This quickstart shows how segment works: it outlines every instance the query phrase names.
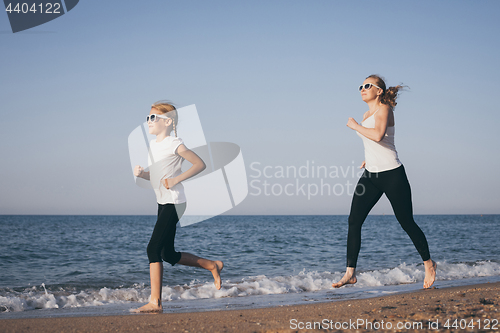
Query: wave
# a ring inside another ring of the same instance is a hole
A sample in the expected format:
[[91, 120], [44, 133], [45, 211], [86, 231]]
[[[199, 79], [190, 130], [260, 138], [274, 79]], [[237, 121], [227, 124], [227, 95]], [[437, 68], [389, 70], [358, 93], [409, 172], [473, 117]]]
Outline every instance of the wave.
[[[135, 284], [129, 287], [111, 288], [97, 286], [78, 289], [73, 286], [47, 286], [43, 284], [38, 287], [34, 286], [22, 289], [0, 288], [0, 312], [14, 312], [39, 309], [55, 309], [77, 307], [97, 306], [109, 304], [121, 304], [133, 302], [149, 302], [150, 288], [142, 284]], [[224, 281], [221, 291], [216, 289], [213, 283], [193, 281], [189, 284], [163, 287], [162, 298], [164, 302], [183, 300], [208, 299], [215, 299], [227, 297], [242, 297], [254, 295], [266, 295], [323, 291], [332, 289], [331, 283], [338, 280], [343, 276], [342, 272], [326, 272], [308, 271], [304, 269], [296, 275], [271, 277], [263, 275], [247, 277], [237, 281]], [[396, 267], [371, 271], [357, 272], [358, 283], [347, 287], [356, 288], [360, 291], [364, 288], [392, 285], [408, 284], [423, 281], [425, 273], [422, 264], [413, 264], [409, 265], [402, 263]], [[479, 261], [468, 263], [454, 263], [438, 262], [438, 274], [437, 281], [493, 276], [500, 276], [500, 263], [493, 261]]]

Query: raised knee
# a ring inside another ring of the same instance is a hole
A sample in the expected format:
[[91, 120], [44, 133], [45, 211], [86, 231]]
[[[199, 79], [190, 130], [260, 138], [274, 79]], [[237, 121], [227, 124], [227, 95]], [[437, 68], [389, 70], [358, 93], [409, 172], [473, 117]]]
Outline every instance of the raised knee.
[[164, 261], [169, 263], [172, 265], [174, 265], [180, 260], [181, 254], [180, 252], [176, 252], [175, 250], [170, 250], [168, 251], [164, 249], [161, 253], [161, 257]]
[[362, 218], [355, 215], [356, 214], [351, 214], [348, 219], [348, 223], [350, 227], [359, 227], [362, 225], [363, 221], [363, 219]]
[[150, 242], [147, 247], [147, 255], [150, 263], [153, 262], [161, 262], [160, 253], [158, 252], [161, 252], [157, 250], [155, 246], [153, 246]]

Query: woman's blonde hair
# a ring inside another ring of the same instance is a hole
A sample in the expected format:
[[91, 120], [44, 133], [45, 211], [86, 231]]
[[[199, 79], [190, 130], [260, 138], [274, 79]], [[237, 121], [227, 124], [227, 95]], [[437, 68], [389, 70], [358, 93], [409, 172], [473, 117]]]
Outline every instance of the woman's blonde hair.
[[408, 86], [399, 85], [387, 88], [386, 87], [385, 81], [381, 76], [374, 74], [371, 75], [366, 78], [371, 78], [375, 80], [377, 85], [383, 90], [383, 92], [380, 96], [380, 103], [388, 105], [394, 108], [397, 104], [396, 100], [398, 96], [400, 90], [402, 90]]
[[154, 103], [151, 107], [157, 110], [171, 119], [172, 119], [173, 129], [175, 135], [177, 138], [177, 129], [178, 117], [178, 113], [175, 107], [171, 102], [167, 101], [159, 101]]

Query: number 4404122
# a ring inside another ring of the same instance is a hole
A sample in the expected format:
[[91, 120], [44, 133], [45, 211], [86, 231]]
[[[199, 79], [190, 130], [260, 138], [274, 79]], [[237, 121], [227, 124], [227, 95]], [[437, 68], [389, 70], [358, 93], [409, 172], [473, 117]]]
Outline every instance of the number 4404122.
[[476, 328], [484, 330], [499, 330], [498, 319], [478, 319], [474, 320], [474, 319], [469, 320], [461, 319], [462, 320], [455, 319], [454, 321], [447, 319], [443, 326], [448, 329], [474, 329]]
[[57, 3], [38, 3], [40, 4], [33, 3], [31, 6], [27, 3], [14, 3], [14, 7], [12, 3], [7, 4], [6, 11], [9, 13], [15, 12], [16, 13], [25, 13], [23, 14], [31, 13], [54, 14], [60, 14], [61, 4], [56, 2]]

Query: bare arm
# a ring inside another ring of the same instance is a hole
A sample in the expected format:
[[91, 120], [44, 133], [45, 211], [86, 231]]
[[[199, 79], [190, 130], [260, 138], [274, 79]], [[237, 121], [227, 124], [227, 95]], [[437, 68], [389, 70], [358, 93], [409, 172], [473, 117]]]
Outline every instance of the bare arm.
[[202, 159], [195, 153], [187, 148], [182, 143], [177, 149], [177, 154], [185, 159], [193, 165], [183, 173], [173, 178], [165, 179], [163, 181], [164, 186], [168, 189], [183, 181], [196, 175], [204, 170], [206, 166]]
[[364, 136], [371, 140], [378, 142], [382, 140], [386, 133], [388, 121], [390, 110], [389, 106], [383, 104], [375, 115], [375, 128], [366, 128], [356, 122], [353, 118], [349, 118], [347, 126]]

